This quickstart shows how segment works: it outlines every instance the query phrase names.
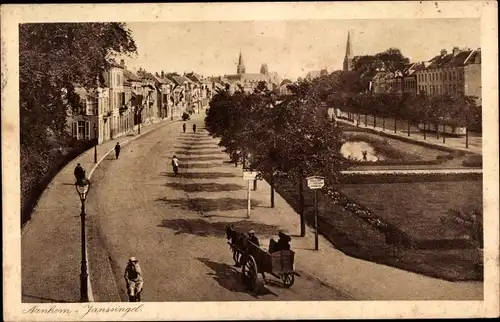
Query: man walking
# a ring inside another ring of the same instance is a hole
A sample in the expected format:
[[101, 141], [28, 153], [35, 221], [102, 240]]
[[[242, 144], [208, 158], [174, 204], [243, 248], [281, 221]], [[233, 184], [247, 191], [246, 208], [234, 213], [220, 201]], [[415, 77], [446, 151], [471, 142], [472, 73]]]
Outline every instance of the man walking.
[[129, 298], [129, 302], [140, 302], [140, 294], [142, 290], [143, 286], [143, 277], [141, 268], [140, 268], [138, 260], [134, 257], [130, 257], [125, 269], [124, 277], [126, 281]]
[[118, 159], [121, 149], [121, 147], [118, 141], [115, 146], [115, 151], [116, 159]]
[[193, 132], [196, 133], [196, 124], [193, 124]]
[[85, 171], [81, 165], [82, 164], [78, 163], [74, 170], [74, 175], [76, 180], [79, 185], [82, 185], [85, 178]]
[[183, 131], [185, 134], [186, 130], [186, 125], [187, 124], [183, 123]]
[[171, 162], [173, 169], [174, 175], [177, 176], [178, 172], [179, 162], [178, 158], [174, 155]]

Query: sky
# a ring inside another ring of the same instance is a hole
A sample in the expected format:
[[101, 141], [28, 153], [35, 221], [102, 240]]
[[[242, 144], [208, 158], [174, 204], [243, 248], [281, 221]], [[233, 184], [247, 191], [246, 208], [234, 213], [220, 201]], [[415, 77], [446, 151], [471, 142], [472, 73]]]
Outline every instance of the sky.
[[441, 49], [447, 49], [450, 53], [453, 47], [466, 47], [475, 49], [480, 47], [480, 19], [401, 19], [389, 20], [385, 19], [373, 20], [314, 20], [248, 21], [147, 22], [135, 22], [127, 23], [138, 48], [138, 55], [132, 58], [124, 57], [128, 68], [135, 70], [141, 67], [151, 72], [161, 71], [182, 73], [193, 71], [204, 76], [235, 74], [240, 49], [242, 53], [247, 73], [259, 73], [261, 64], [266, 63], [270, 72], [276, 71], [281, 77], [293, 80], [305, 76], [307, 72], [326, 68], [330, 71], [341, 69], [344, 57], [348, 30], [351, 32], [352, 47], [354, 55], [374, 54], [392, 47], [398, 48], [412, 61], [424, 61], [438, 55]]

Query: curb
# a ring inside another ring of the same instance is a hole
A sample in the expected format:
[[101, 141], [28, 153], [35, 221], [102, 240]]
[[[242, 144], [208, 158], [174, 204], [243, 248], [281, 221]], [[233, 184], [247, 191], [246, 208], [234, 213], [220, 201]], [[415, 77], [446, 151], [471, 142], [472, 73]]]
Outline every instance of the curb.
[[[153, 128], [151, 128], [146, 131], [136, 135], [120, 143], [121, 146], [124, 146], [133, 141], [159, 128], [175, 122], [177, 121], [165, 120], [153, 124], [159, 124]], [[88, 287], [88, 293], [89, 302], [94, 302], [94, 298], [92, 290], [91, 281], [91, 272], [89, 268], [88, 251], [88, 246], [85, 251], [87, 256], [87, 267], [88, 277], [87, 281]], [[88, 178], [90, 180], [94, 172], [101, 163], [108, 155], [114, 151], [114, 147], [109, 150], [110, 151], [105, 152], [102, 156], [92, 168], [89, 173]], [[118, 298], [120, 298], [117, 284], [113, 278], [113, 283], [117, 291]], [[88, 245], [88, 243], [85, 244]]]

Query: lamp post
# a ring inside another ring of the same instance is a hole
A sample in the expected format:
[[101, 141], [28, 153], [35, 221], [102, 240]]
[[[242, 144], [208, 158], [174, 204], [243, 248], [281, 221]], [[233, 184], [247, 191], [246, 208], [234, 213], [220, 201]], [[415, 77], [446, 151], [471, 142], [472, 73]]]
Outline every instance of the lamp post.
[[93, 127], [94, 133], [95, 142], [94, 149], [94, 163], [97, 163], [97, 146], [98, 142], [97, 131], [97, 125], [95, 122]]
[[88, 293], [88, 276], [87, 267], [86, 244], [86, 230], [85, 221], [86, 217], [85, 210], [85, 201], [87, 197], [90, 186], [90, 181], [86, 178], [82, 180], [75, 183], [75, 187], [80, 199], [81, 203], [81, 212], [80, 216], [81, 220], [81, 262], [80, 285], [80, 302], [89, 302]]

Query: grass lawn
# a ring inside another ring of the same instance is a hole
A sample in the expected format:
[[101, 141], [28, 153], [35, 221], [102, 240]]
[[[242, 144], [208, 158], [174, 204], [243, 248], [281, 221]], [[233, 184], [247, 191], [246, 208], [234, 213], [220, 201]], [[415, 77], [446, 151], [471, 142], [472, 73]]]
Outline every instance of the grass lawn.
[[373, 213], [398, 227], [413, 238], [421, 240], [430, 239], [459, 239], [468, 238], [468, 234], [466, 229], [457, 225], [450, 224], [450, 210], [454, 210], [468, 213], [477, 209], [482, 210], [482, 181], [460, 181], [458, 182], [435, 182], [380, 184], [361, 184], [345, 185], [340, 189], [346, 196], [370, 209]]

